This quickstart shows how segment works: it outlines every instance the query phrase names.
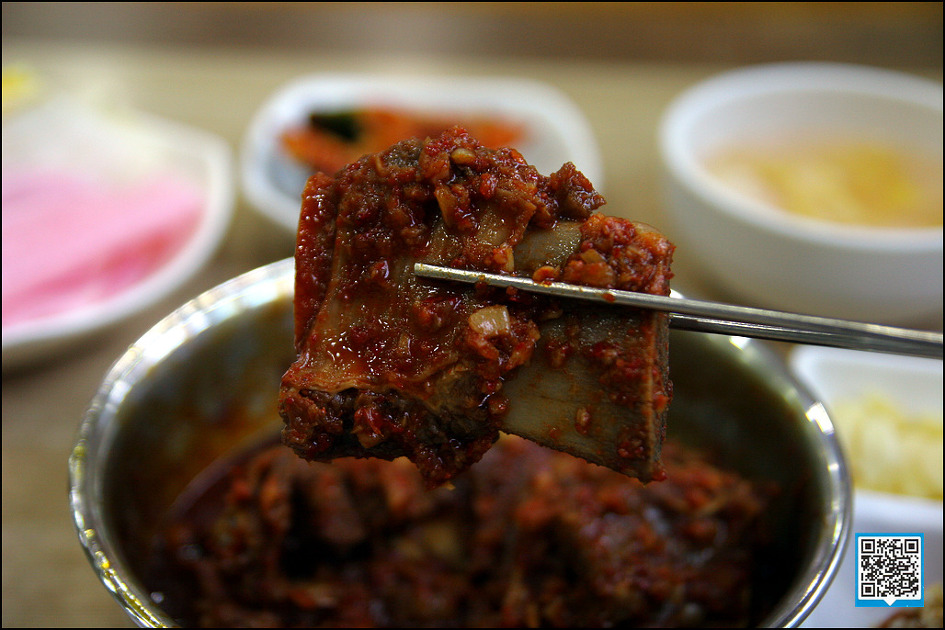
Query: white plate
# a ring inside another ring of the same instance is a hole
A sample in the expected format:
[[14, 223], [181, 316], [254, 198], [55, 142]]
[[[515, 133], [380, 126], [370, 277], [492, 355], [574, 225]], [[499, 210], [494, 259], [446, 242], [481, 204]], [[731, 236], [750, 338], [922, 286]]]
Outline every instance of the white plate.
[[2, 365], [4, 371], [46, 357], [70, 344], [88, 337], [151, 306], [184, 284], [209, 258], [216, 249], [229, 225], [234, 203], [233, 156], [230, 147], [220, 138], [206, 132], [138, 112], [104, 112], [65, 97], [54, 97], [34, 108], [3, 119], [3, 170], [6, 178], [9, 169], [48, 169], [81, 173], [85, 179], [106, 184], [135, 182], [147, 175], [158, 173], [179, 182], [197, 195], [202, 207], [196, 226], [184, 242], [162, 265], [111, 295], [55, 313], [5, 324], [2, 330]]
[[[897, 405], [907, 414], [926, 413], [943, 413], [943, 361], [828, 348], [800, 347], [793, 352], [790, 358], [791, 367], [799, 378], [823, 401], [829, 412], [831, 405], [839, 401], [878, 393]], [[856, 489], [854, 499], [853, 533], [924, 533], [925, 569], [924, 576], [926, 587], [943, 579], [943, 503], [939, 501]], [[872, 608], [855, 606], [855, 556], [851, 543], [838, 573], [825, 596], [803, 625], [807, 627], [857, 627], [876, 626], [901, 608]]]
[[421, 77], [321, 74], [300, 78], [276, 92], [263, 106], [253, 119], [245, 137], [241, 153], [242, 188], [247, 199], [257, 210], [293, 232], [297, 229], [301, 195], [308, 173], [307, 169], [293, 162], [279, 146], [279, 136], [286, 129], [303, 123], [311, 113], [378, 104], [429, 113], [451, 112], [460, 115], [496, 115], [525, 125], [526, 136], [516, 149], [545, 176], [554, 172], [570, 160], [583, 172], [599, 191], [603, 192], [602, 169], [597, 144], [588, 123], [575, 105], [562, 93], [547, 85], [528, 80], [505, 78]]

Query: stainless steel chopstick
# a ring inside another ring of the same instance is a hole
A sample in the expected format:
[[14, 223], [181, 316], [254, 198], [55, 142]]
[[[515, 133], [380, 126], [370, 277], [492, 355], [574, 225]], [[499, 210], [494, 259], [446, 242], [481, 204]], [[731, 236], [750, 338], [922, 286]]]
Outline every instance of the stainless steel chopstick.
[[675, 328], [772, 340], [943, 359], [943, 334], [883, 325], [696, 300], [677, 296], [663, 296], [624, 291], [588, 287], [557, 282], [539, 283], [527, 278], [456, 269], [416, 262], [413, 272], [419, 277], [454, 281], [472, 284], [482, 283], [499, 288], [513, 288], [528, 292], [593, 302], [656, 310], [670, 313], [670, 325]]

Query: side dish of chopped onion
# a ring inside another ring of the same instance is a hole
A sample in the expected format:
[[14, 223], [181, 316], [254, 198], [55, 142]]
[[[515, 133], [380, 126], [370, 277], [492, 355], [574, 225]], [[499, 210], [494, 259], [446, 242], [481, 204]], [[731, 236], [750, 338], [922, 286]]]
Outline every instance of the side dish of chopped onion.
[[874, 392], [862, 397], [837, 400], [832, 409], [838, 436], [847, 453], [855, 485], [861, 489], [910, 495], [943, 500], [943, 413], [907, 414], [886, 397]]

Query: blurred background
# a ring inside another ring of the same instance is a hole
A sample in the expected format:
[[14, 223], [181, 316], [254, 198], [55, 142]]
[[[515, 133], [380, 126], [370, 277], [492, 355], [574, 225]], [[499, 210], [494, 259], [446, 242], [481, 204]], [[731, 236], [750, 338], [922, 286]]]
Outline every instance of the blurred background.
[[[521, 76], [548, 83], [572, 99], [587, 118], [599, 145], [609, 208], [660, 226], [664, 220], [655, 132], [667, 105], [684, 90], [715, 73], [754, 63], [784, 61], [834, 61], [893, 68], [942, 82], [942, 2], [735, 2], [427, 3], [133, 2], [113, 3], [3, 2], [2, 7], [3, 64], [25, 63], [52, 86], [122, 104], [217, 135], [237, 157], [249, 123], [266, 99], [287, 82], [314, 72], [414, 72], [450, 76]], [[67, 464], [79, 424], [109, 367], [140, 336], [183, 302], [239, 274], [291, 255], [295, 235], [269, 222], [240, 195], [235, 171], [233, 220], [209, 264], [173, 294], [82, 345], [55, 352], [51, 359], [3, 373], [3, 501], [2, 626], [7, 627], [131, 627], [131, 622], [95, 576], [78, 543], [67, 496]], [[719, 297], [697, 282], [699, 265], [679, 251], [676, 287], [695, 296]]]
[[296, 51], [354, 51], [363, 53], [390, 50], [410, 54], [540, 57], [551, 59], [599, 59], [692, 62], [758, 62], [788, 59], [827, 60], [893, 66], [942, 66], [942, 2], [724, 2], [704, 3], [672, 2], [607, 2], [361, 3], [357, 2], [267, 3], [150, 2], [88, 3], [3, 2], [2, 36], [142, 44], [169, 44], [278, 49]]

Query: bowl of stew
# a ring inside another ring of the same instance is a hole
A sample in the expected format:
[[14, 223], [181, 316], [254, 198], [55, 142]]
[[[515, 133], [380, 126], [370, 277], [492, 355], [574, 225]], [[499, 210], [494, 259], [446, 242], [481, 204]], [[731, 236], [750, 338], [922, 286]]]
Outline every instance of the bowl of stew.
[[762, 342], [672, 330], [669, 357], [674, 388], [664, 455], [668, 479], [647, 484], [508, 435], [451, 486], [426, 491], [410, 462], [353, 459], [309, 465], [279, 443], [278, 390], [283, 373], [295, 357], [292, 313], [294, 264], [286, 260], [246, 273], [195, 298], [154, 326], [112, 365], [83, 419], [70, 461], [70, 499], [79, 540], [102, 583], [137, 624], [149, 627], [207, 625], [477, 626], [552, 623], [587, 627], [616, 622], [679, 625], [799, 626], [825, 592], [842, 558], [850, 525], [850, 478], [826, 411]]

